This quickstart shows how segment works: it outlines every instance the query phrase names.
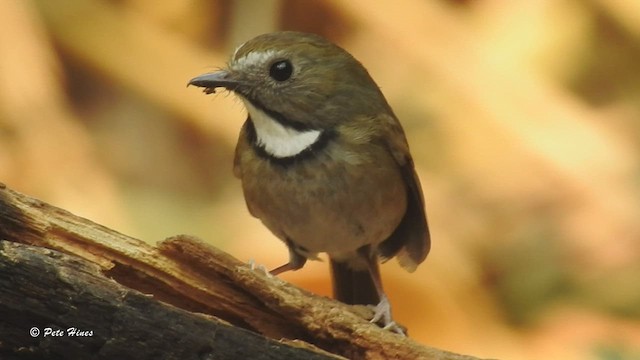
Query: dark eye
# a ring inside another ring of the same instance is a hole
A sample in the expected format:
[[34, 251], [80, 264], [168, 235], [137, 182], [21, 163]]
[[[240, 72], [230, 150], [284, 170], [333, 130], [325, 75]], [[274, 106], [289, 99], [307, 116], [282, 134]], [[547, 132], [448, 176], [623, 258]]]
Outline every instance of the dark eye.
[[270, 75], [274, 80], [279, 81], [284, 81], [290, 78], [293, 71], [293, 67], [291, 63], [287, 60], [281, 60], [272, 64], [269, 71]]

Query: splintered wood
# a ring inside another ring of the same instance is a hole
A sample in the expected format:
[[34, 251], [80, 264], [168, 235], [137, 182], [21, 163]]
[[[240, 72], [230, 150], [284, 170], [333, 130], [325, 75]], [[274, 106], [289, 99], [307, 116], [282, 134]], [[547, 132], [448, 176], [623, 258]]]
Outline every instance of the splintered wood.
[[[317, 296], [256, 270], [229, 255], [191, 236], [181, 235], [169, 238], [153, 246], [9, 189], [2, 185], [0, 192], [0, 316], [7, 325], [0, 328], [0, 352], [8, 351], [20, 355], [20, 349], [29, 347], [30, 355], [50, 355], [73, 347], [79, 357], [96, 356], [96, 351], [122, 355], [148, 352], [152, 347], [167, 357], [185, 358], [194, 354], [211, 354], [216, 358], [263, 358], [276, 359], [297, 358], [322, 359], [346, 357], [353, 359], [474, 359], [469, 357], [422, 346], [411, 340], [383, 330], [366, 321], [373, 313], [366, 307], [345, 305], [327, 298]], [[48, 330], [60, 330], [60, 338], [28, 336], [30, 326], [43, 331], [48, 323]], [[71, 328], [78, 334], [91, 332], [92, 336], [79, 337], [64, 334]]]

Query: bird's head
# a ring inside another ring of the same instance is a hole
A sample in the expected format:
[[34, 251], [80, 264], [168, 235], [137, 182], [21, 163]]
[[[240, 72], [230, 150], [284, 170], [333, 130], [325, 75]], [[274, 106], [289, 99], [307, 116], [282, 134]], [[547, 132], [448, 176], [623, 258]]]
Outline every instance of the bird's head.
[[288, 31], [264, 34], [250, 40], [237, 48], [225, 69], [201, 75], [191, 80], [188, 84], [204, 88], [206, 93], [214, 93], [216, 88], [224, 88], [233, 92], [244, 102], [251, 117], [257, 117], [259, 111], [287, 127], [300, 131], [330, 129], [357, 117], [373, 116], [387, 110], [388, 106], [385, 99], [365, 68], [351, 55], [340, 47], [317, 35]]

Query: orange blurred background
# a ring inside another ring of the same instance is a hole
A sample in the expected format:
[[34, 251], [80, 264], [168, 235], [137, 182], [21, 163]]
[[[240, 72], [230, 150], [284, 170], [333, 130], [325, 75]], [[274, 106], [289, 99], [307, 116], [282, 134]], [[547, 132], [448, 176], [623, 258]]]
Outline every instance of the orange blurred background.
[[[247, 213], [238, 181], [231, 174], [234, 143], [246, 113], [240, 103], [228, 95], [204, 96], [199, 89], [185, 87], [190, 78], [221, 66], [236, 46], [258, 34], [283, 29], [316, 32], [345, 47], [366, 66], [403, 122], [423, 185], [433, 240], [432, 253], [413, 275], [405, 272], [392, 260], [381, 269], [397, 320], [409, 327], [411, 336], [424, 344], [474, 356], [509, 359], [640, 359], [640, 2], [634, 0], [444, 1], [336, 1], [83, 0], [4, 0], [0, 4], [0, 183], [151, 243], [179, 233], [193, 234], [244, 260], [254, 259], [270, 268], [288, 260], [285, 246]], [[301, 271], [282, 275], [285, 279], [320, 294], [330, 295], [327, 262], [311, 262]]]

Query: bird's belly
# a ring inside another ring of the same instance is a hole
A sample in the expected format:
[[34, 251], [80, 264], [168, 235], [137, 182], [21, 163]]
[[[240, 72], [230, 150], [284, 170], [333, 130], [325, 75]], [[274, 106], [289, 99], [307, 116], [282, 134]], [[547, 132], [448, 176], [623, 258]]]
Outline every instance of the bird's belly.
[[386, 239], [398, 225], [406, 209], [406, 189], [398, 170], [394, 163], [361, 164], [354, 166], [338, 162], [311, 161], [303, 164], [294, 164], [285, 168], [266, 163], [259, 166], [245, 167], [242, 175], [243, 188], [248, 207], [252, 214], [260, 219], [279, 239], [291, 241], [301, 253], [312, 255], [323, 251], [336, 258], [347, 255], [364, 245], [371, 244], [375, 245]]

